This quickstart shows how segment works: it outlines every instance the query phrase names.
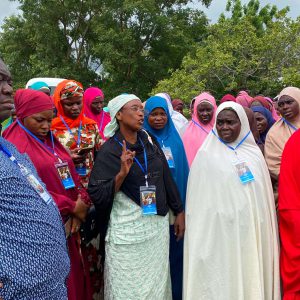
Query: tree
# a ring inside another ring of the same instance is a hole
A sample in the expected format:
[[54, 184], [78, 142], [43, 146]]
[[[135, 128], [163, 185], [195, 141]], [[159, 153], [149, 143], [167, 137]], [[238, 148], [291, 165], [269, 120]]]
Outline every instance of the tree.
[[[0, 38], [0, 54], [10, 67], [17, 85], [23, 85], [29, 78], [41, 76], [49, 76], [78, 79], [86, 86], [94, 84], [104, 88], [106, 94], [110, 97], [125, 91], [137, 93], [140, 97], [145, 97], [157, 83], [161, 79], [167, 76], [168, 72], [179, 67], [183, 58], [197, 41], [201, 40], [206, 33], [207, 19], [203, 13], [186, 7], [189, 0], [104, 0], [100, 1], [86, 0], [20, 0], [20, 8], [22, 15], [9, 17], [5, 21]], [[202, 0], [208, 6], [211, 0]]]
[[167, 91], [174, 97], [179, 97], [189, 101], [203, 90], [211, 91], [218, 98], [229, 92], [236, 93], [242, 89], [248, 89], [253, 95], [260, 94], [275, 96], [284, 85], [299, 84], [300, 30], [300, 23], [287, 18], [283, 12], [277, 12], [275, 17], [262, 31], [253, 24], [253, 19], [248, 16], [241, 17], [238, 21], [234, 18], [221, 18], [217, 24], [211, 26], [207, 38], [197, 46], [196, 51], [189, 54], [184, 58], [181, 68], [177, 70], [168, 78], [162, 80], [152, 92]]

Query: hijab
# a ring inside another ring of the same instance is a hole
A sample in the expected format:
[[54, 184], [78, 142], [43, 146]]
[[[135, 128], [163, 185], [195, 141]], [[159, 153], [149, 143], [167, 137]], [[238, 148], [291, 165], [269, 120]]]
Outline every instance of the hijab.
[[252, 99], [251, 95], [250, 97], [249, 94], [245, 91], [240, 91], [237, 97], [236, 98], [236, 103], [237, 103], [245, 107], [250, 107], [250, 103]]
[[[172, 152], [175, 164], [175, 168], [170, 168], [173, 178], [175, 181], [179, 190], [182, 199], [185, 203], [185, 198], [187, 181], [189, 169], [187, 160], [183, 144], [181, 139], [174, 125], [171, 117], [169, 113], [167, 102], [164, 98], [157, 96], [151, 96], [146, 102], [145, 109], [147, 112], [144, 122], [144, 128], [156, 138], [162, 148], [165, 147], [170, 147]], [[168, 121], [164, 128], [159, 130], [153, 129], [148, 122], [149, 114], [157, 108], [161, 108], [166, 112]]]
[[[39, 141], [27, 132], [15, 121], [3, 134], [4, 138], [14, 144], [20, 153], [26, 153], [30, 158], [37, 170], [38, 174], [47, 187], [47, 190], [50, 192], [59, 208], [62, 215], [68, 215], [73, 209], [78, 193], [77, 189], [73, 188], [74, 189], [65, 190], [58, 175], [55, 165], [59, 161], [52, 151], [52, 144], [50, 135], [42, 141]], [[54, 105], [52, 100], [49, 96], [42, 92], [29, 89], [22, 89], [16, 91], [15, 98], [15, 106], [18, 119], [21, 125], [25, 127], [23, 122], [24, 118], [43, 111], [53, 109]], [[76, 186], [79, 186], [79, 179], [75, 169], [75, 167], [70, 156], [63, 146], [59, 142], [53, 135], [54, 143], [54, 148], [56, 153], [61, 160], [68, 163], [71, 174]]]
[[[227, 146], [235, 147], [247, 136], [243, 143], [236, 150], [237, 155], [223, 143], [219, 140], [215, 122], [213, 127], [215, 134], [211, 132], [196, 155], [189, 174], [186, 204], [186, 223], [184, 257], [184, 299], [206, 299], [208, 294], [212, 299], [240, 299], [245, 298], [254, 299], [263, 294], [265, 299], [280, 299], [280, 278], [279, 274], [277, 225], [271, 181], [264, 158], [253, 137], [246, 114], [242, 106], [233, 102], [225, 102], [217, 108], [216, 116], [225, 109], [233, 109], [239, 117], [241, 124], [241, 129], [238, 138]], [[233, 164], [238, 155], [240, 160], [245, 160], [256, 180], [243, 185], [240, 180]], [[224, 288], [220, 292], [220, 283]], [[216, 269], [218, 274], [216, 280]]]
[[91, 105], [93, 101], [96, 97], [100, 97], [104, 100], [104, 94], [101, 89], [100, 89], [96, 87], [91, 87], [87, 89], [86, 89], [83, 96], [84, 106], [84, 112], [85, 116], [93, 120], [97, 123], [99, 131], [103, 139], [104, 137], [104, 130], [105, 126], [109, 123], [111, 119], [109, 113], [105, 112], [102, 108], [102, 110], [99, 114], [95, 114], [91, 109]]
[[174, 110], [172, 104], [171, 97], [166, 93], [159, 93], [154, 96], [158, 96], [163, 98], [166, 100], [168, 107], [169, 113], [171, 117], [177, 131], [180, 132], [180, 131], [188, 122], [188, 120], [180, 113]]
[[227, 94], [225, 95], [224, 95], [220, 101], [220, 105], [221, 104], [227, 101], [231, 101], [236, 102], [236, 98], [232, 95], [231, 94]]
[[265, 143], [266, 136], [268, 132], [275, 122], [270, 111], [264, 107], [258, 106], [251, 107], [251, 108], [253, 112], [258, 112], [262, 114], [266, 119], [268, 124], [266, 130], [262, 133], [260, 135], [260, 139], [263, 144]]
[[[265, 145], [265, 156], [268, 166], [270, 172], [272, 176], [276, 178], [279, 175], [281, 160], [282, 153], [286, 143], [290, 137], [294, 134], [295, 130], [286, 124], [282, 118], [281, 118], [272, 126], [267, 135]], [[287, 87], [282, 90], [277, 98], [279, 99], [284, 95], [292, 97], [300, 106], [300, 89], [295, 87]], [[293, 122], [293, 126], [300, 128], [300, 113], [297, 120]]]
[[70, 129], [79, 127], [81, 125], [96, 124], [96, 122], [84, 116], [84, 102], [82, 105], [82, 109], [80, 115], [76, 119], [72, 119], [66, 116], [63, 109], [62, 105], [61, 100], [67, 99], [73, 97], [83, 97], [83, 89], [81, 83], [71, 80], [66, 79], [59, 83], [56, 88], [53, 95], [54, 103], [56, 107], [57, 111], [57, 117], [53, 119], [51, 129], [63, 130], [67, 128], [61, 118], [62, 117]]
[[30, 86], [28, 87], [31, 89], [38, 91], [46, 92], [50, 93], [50, 89], [47, 83], [46, 83], [42, 81], [38, 81], [36, 82]]
[[178, 99], [173, 99], [171, 103], [172, 103], [172, 106], [174, 110], [175, 110], [177, 106], [181, 104], [182, 105], [184, 106], [184, 102], [182, 100]]
[[110, 114], [111, 119], [109, 123], [106, 126], [104, 130], [104, 136], [107, 138], [112, 137], [116, 132], [119, 128], [119, 125], [117, 120], [116, 117], [117, 114], [125, 104], [133, 100], [140, 100], [136, 95], [132, 94], [122, 94], [118, 96], [109, 101], [108, 106], [108, 107]]
[[272, 114], [273, 119], [276, 121], [280, 119], [280, 117], [277, 112], [275, 108], [274, 103], [272, 99], [268, 97], [265, 97], [265, 98], [269, 103], [271, 107], [271, 110], [270, 110]]
[[[183, 142], [186, 154], [188, 161], [190, 167], [196, 155], [198, 150], [201, 146], [212, 128], [215, 120], [215, 112], [217, 108], [215, 99], [211, 94], [204, 92], [206, 93], [202, 93], [195, 98], [195, 102], [192, 116], [192, 120], [190, 121], [186, 130], [183, 136]], [[201, 123], [198, 118], [197, 107], [201, 102], [207, 102], [211, 104], [214, 110], [212, 119], [209, 123], [205, 125]]]

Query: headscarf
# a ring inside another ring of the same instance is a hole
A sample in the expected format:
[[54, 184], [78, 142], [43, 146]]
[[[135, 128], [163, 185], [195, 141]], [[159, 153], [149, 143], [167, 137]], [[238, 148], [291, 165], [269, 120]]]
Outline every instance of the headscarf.
[[118, 122], [116, 118], [116, 115], [125, 104], [133, 100], [140, 100], [136, 95], [132, 94], [122, 94], [118, 96], [109, 101], [108, 106], [108, 107], [110, 114], [111, 120], [106, 126], [104, 130], [104, 136], [108, 138], [113, 136], [119, 128], [119, 126]]
[[86, 89], [83, 96], [84, 106], [84, 112], [85, 116], [93, 120], [97, 123], [99, 131], [103, 139], [104, 137], [104, 130], [105, 126], [109, 123], [111, 119], [109, 113], [105, 112], [102, 108], [102, 110], [99, 114], [95, 114], [91, 109], [91, 105], [93, 101], [96, 97], [100, 97], [104, 100], [104, 94], [101, 89], [100, 89], [96, 87], [91, 87], [87, 89]]
[[245, 107], [250, 107], [250, 103], [252, 99], [251, 95], [250, 97], [249, 94], [245, 91], [240, 91], [237, 97], [236, 98], [236, 103], [237, 103]]
[[[268, 166], [270, 173], [274, 178], [278, 177], [280, 169], [281, 159], [282, 153], [286, 143], [293, 133], [294, 134], [295, 130], [290, 127], [286, 124], [282, 118], [276, 122], [269, 131], [266, 138], [265, 147], [265, 156]], [[280, 93], [278, 97], [279, 99], [284, 95], [292, 97], [300, 105], [300, 89], [295, 87], [288, 87], [283, 89]], [[300, 113], [297, 120], [293, 122], [293, 126], [300, 128]]]
[[[187, 128], [183, 136], [183, 141], [186, 154], [188, 161], [190, 167], [196, 155], [198, 150], [201, 146], [212, 128], [215, 120], [215, 112], [217, 108], [215, 98], [208, 93], [204, 92], [199, 95], [195, 98], [195, 102], [193, 112], [192, 119], [189, 123]], [[212, 106], [214, 110], [212, 120], [206, 125], [202, 124], [198, 118], [197, 107], [201, 102], [209, 102]], [[198, 126], [199, 124], [203, 129]], [[198, 125], [194, 123], [198, 123]]]
[[171, 103], [172, 103], [172, 106], [174, 110], [175, 110], [177, 106], [181, 104], [182, 105], [184, 105], [184, 102], [182, 100], [178, 99], [173, 99]]
[[[58, 161], [57, 158], [48, 148], [52, 149], [52, 142], [50, 136], [46, 137], [44, 141], [39, 142], [27, 132], [15, 121], [3, 134], [4, 138], [8, 140], [16, 146], [19, 152], [27, 154], [33, 163], [41, 179], [46, 185], [48, 190], [54, 199], [63, 217], [70, 215], [73, 210], [78, 194], [77, 188], [65, 190], [58, 175], [55, 165]], [[24, 126], [23, 122], [24, 118], [43, 111], [53, 109], [54, 105], [53, 102], [49, 96], [42, 92], [29, 89], [21, 89], [16, 92], [15, 97], [15, 104], [17, 116], [20, 123]], [[72, 159], [69, 154], [61, 144], [54, 137], [55, 152], [63, 161], [68, 163], [71, 174], [76, 186], [79, 186], [79, 179], [74, 166]], [[82, 190], [83, 195], [87, 198], [87, 194]]]
[[166, 100], [168, 107], [169, 113], [171, 117], [177, 131], [180, 132], [180, 131], [188, 122], [188, 120], [180, 113], [174, 110], [172, 104], [171, 97], [166, 93], [159, 93], [154, 96], [158, 96], [163, 98]]
[[[151, 96], [146, 102], [145, 109], [147, 113], [144, 120], [144, 128], [153, 135], [155, 136], [161, 147], [170, 147], [172, 152], [175, 164], [175, 168], [170, 169], [174, 179], [180, 192], [181, 198], [184, 202], [185, 199], [187, 180], [189, 170], [186, 156], [183, 144], [170, 116], [167, 103], [165, 99], [161, 97], [157, 96]], [[148, 122], [149, 115], [155, 108], [162, 108], [167, 115], [168, 121], [164, 128], [159, 130], [153, 129]]]
[[280, 117], [277, 112], [275, 108], [274, 103], [272, 99], [268, 97], [265, 97], [265, 98], [269, 103], [271, 107], [271, 111], [273, 119], [276, 121], [280, 119]]
[[220, 105], [221, 104], [227, 101], [231, 101], [236, 102], [236, 98], [232, 95], [231, 94], [227, 94], [225, 95], [224, 95], [220, 101]]
[[264, 107], [258, 106], [251, 107], [251, 108], [253, 112], [258, 112], [262, 114], [266, 119], [268, 124], [266, 130], [262, 133], [260, 135], [260, 139], [263, 144], [265, 143], [266, 136], [268, 132], [275, 122], [270, 111]]
[[73, 80], [66, 79], [59, 83], [56, 88], [53, 96], [55, 105], [57, 109], [57, 117], [53, 119], [51, 129], [63, 130], [67, 128], [60, 118], [61, 115], [70, 129], [79, 127], [81, 122], [82, 125], [91, 124], [96, 124], [96, 122], [84, 116], [84, 103], [83, 103], [81, 112], [79, 116], [75, 119], [68, 118], [64, 113], [62, 105], [61, 100], [67, 99], [73, 97], [83, 97], [83, 89], [81, 83], [77, 82]]
[[270, 105], [271, 107], [271, 105], [267, 99], [266, 100], [264, 96], [256, 96], [251, 100], [250, 105], [250, 106], [254, 103], [252, 102], [257, 102], [261, 103], [263, 107], [264, 107], [270, 111], [271, 111]]
[[[280, 286], [277, 223], [271, 183], [264, 157], [257, 146], [251, 133], [234, 152], [219, 140], [215, 121], [214, 130], [216, 136], [211, 132], [198, 152], [191, 167], [189, 176], [186, 205], [186, 223], [184, 257], [184, 299], [206, 299], [208, 294], [210, 299], [257, 299], [258, 295], [264, 295], [264, 299], [280, 299]], [[227, 146], [236, 147], [250, 131], [249, 125], [246, 114], [241, 105], [233, 102], [225, 102], [218, 107], [216, 116], [225, 109], [233, 109], [237, 114], [241, 123], [241, 130], [237, 139]], [[245, 185], [241, 183], [233, 163], [238, 159], [246, 161], [254, 177], [254, 181], [250, 182]], [[223, 286], [220, 292], [220, 282]]]
[[29, 87], [29, 88], [37, 91], [48, 92], [50, 93], [50, 89], [47, 83], [46, 83], [42, 81], [37, 81], [39, 82], [36, 82], [30, 86]]
[[23, 120], [27, 117], [45, 110], [50, 110], [54, 109], [54, 105], [52, 100], [49, 96], [42, 92], [29, 89], [20, 89], [16, 91], [14, 102], [16, 111], [16, 115], [19, 120], [23, 122]]

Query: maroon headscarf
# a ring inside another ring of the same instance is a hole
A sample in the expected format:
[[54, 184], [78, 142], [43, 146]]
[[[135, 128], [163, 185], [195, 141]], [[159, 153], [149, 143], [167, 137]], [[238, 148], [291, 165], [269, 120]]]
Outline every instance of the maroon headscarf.
[[[16, 146], [20, 153], [25, 153], [29, 156], [35, 167], [39, 176], [46, 185], [47, 189], [50, 193], [58, 206], [58, 207], [63, 218], [66, 217], [73, 212], [78, 195], [79, 190], [76, 188], [65, 190], [58, 175], [58, 172], [55, 166], [59, 161], [49, 149], [52, 149], [52, 144], [50, 134], [48, 136], [45, 140], [40, 142], [33, 137], [28, 133], [15, 121], [13, 124], [4, 131], [3, 136], [6, 139]], [[17, 91], [15, 95], [15, 103], [16, 113], [20, 123], [24, 126], [23, 119], [37, 113], [54, 108], [54, 104], [49, 96], [42, 92], [29, 89]], [[55, 151], [61, 160], [68, 163], [71, 174], [77, 188], [80, 187], [79, 178], [72, 160], [69, 154], [54, 136]], [[84, 189], [80, 189], [80, 193], [83, 201], [89, 202], [89, 198]]]
[[224, 102], [231, 101], [236, 102], [236, 98], [232, 95], [231, 94], [227, 94], [225, 95], [224, 95], [220, 101], [220, 105], [221, 104]]
[[252, 102], [257, 102], [261, 103], [263, 107], [264, 107], [270, 111], [272, 110], [271, 107], [271, 105], [267, 99], [263, 96], [258, 96], [254, 97], [251, 101], [250, 106], [254, 103]]

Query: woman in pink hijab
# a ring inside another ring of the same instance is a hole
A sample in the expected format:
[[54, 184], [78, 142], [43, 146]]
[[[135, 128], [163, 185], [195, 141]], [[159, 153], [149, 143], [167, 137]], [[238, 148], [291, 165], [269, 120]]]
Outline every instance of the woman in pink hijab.
[[190, 167], [196, 155], [198, 150], [201, 146], [209, 133], [213, 127], [215, 119], [215, 112], [217, 108], [216, 102], [214, 97], [208, 93], [204, 92], [199, 95], [195, 98], [195, 102], [193, 110], [192, 119], [189, 123], [187, 128], [183, 136], [183, 141], [186, 154], [188, 161]]
[[240, 91], [237, 97], [236, 98], [236, 103], [237, 103], [243, 106], [243, 107], [247, 107], [250, 108], [250, 104], [252, 100], [252, 97], [245, 91]]
[[85, 116], [95, 121], [96, 121], [99, 131], [100, 134], [104, 140], [106, 140], [103, 133], [104, 131], [105, 126], [109, 123], [111, 119], [109, 113], [108, 113], [103, 110], [104, 100], [104, 94], [101, 89], [100, 89], [96, 87], [91, 87], [87, 89], [86, 89], [84, 93], [83, 100], [84, 98], [84, 112]]

